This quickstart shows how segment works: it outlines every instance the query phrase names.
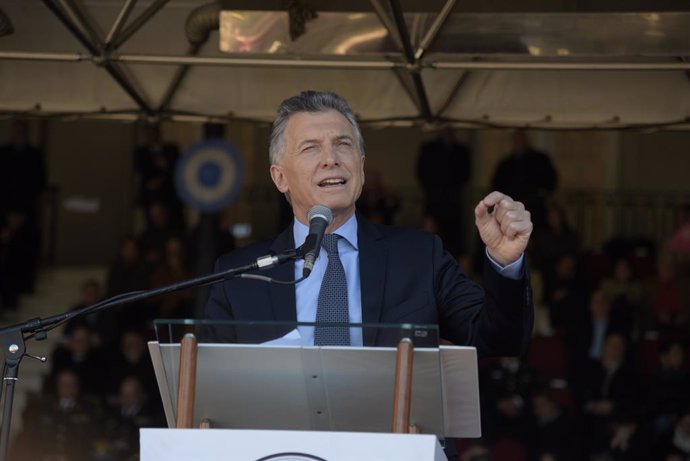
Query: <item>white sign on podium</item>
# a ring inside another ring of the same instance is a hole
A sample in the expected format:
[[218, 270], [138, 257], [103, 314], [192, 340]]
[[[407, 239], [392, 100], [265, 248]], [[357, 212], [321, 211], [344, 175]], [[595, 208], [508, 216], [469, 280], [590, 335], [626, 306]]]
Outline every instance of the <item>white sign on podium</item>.
[[415, 461], [426, 460], [441, 461], [447, 460], [435, 435], [332, 432], [209, 429], [208, 429], [141, 429], [141, 461], [320, 461], [365, 461], [369, 460], [386, 461]]

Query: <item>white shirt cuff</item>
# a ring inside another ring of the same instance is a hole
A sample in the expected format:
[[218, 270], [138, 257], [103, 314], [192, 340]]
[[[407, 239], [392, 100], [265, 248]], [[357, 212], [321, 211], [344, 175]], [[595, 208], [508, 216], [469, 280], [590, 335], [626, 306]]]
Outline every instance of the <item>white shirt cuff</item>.
[[515, 261], [505, 266], [503, 266], [498, 263], [489, 255], [488, 251], [485, 247], [485, 252], [487, 257], [494, 268], [499, 274], [507, 278], [515, 280], [519, 280], [522, 275], [522, 270], [524, 263], [524, 253]]

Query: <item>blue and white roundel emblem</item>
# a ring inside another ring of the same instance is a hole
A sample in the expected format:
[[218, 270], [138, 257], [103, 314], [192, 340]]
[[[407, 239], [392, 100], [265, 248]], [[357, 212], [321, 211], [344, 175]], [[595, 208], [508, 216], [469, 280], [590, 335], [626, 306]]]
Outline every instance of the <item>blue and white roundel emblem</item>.
[[177, 164], [175, 174], [175, 184], [179, 196], [188, 206], [203, 212], [213, 212], [221, 210], [235, 200], [240, 191], [244, 178], [244, 168], [242, 158], [234, 146], [223, 140], [215, 139], [202, 141], [192, 146], [186, 154], [182, 156]]

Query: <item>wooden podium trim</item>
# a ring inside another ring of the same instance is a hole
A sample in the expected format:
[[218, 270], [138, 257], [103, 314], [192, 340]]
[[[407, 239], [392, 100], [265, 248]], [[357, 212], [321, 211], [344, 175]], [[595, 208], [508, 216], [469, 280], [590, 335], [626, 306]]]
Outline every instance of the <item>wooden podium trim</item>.
[[182, 338], [180, 349], [180, 361], [177, 402], [177, 407], [176, 428], [192, 428], [194, 412], [195, 389], [196, 381], [197, 357], [197, 340], [193, 334], [188, 333]]
[[399, 343], [397, 348], [395, 382], [393, 410], [392, 427], [392, 433], [410, 433], [410, 413], [412, 389], [413, 364], [414, 346], [410, 338], [403, 338]]

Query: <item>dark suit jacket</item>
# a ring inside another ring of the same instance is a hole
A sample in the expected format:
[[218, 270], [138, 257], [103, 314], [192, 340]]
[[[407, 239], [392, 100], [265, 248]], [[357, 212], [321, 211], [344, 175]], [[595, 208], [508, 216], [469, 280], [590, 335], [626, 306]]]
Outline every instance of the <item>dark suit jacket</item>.
[[[439, 324], [441, 337], [455, 344], [476, 346], [480, 355], [516, 355], [524, 351], [531, 335], [533, 320], [532, 296], [527, 270], [520, 280], [511, 280], [499, 275], [486, 261], [485, 276], [486, 291], [468, 278], [444, 249], [439, 237], [420, 231], [373, 224], [357, 214], [362, 313], [363, 323], [404, 323]], [[267, 284], [261, 281], [242, 279], [231, 279], [213, 286], [206, 307], [206, 318], [216, 320], [296, 322], [295, 289], [293, 285]], [[271, 253], [280, 253], [294, 247], [292, 225], [274, 239], [256, 243], [221, 257], [216, 264], [216, 272], [250, 263], [260, 256]], [[251, 333], [218, 329], [212, 331], [210, 340], [259, 342], [279, 337], [295, 326], [252, 337]], [[294, 264], [289, 263], [260, 273], [281, 280], [294, 280]], [[383, 345], [383, 339], [373, 331], [364, 331], [364, 345]]]

